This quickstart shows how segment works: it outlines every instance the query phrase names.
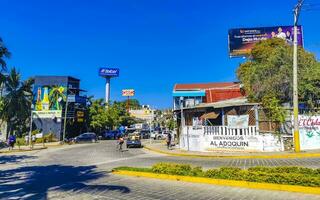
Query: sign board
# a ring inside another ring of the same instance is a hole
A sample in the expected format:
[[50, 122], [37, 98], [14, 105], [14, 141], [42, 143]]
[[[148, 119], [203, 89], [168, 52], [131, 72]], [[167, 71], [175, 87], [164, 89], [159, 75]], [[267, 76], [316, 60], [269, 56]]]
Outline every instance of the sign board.
[[255, 132], [255, 127], [250, 127], [245, 131], [242, 129], [247, 135], [234, 135], [228, 134], [223, 131], [227, 131], [227, 127], [216, 126], [208, 127], [212, 130], [217, 130], [211, 133], [205, 133], [203, 129], [194, 129], [190, 126], [188, 127], [184, 127], [180, 136], [180, 148], [184, 150], [197, 151], [205, 151], [203, 152], [220, 150], [227, 151], [245, 151], [260, 152], [283, 151], [283, 144], [281, 140], [275, 135], [270, 133], [262, 134]]
[[248, 128], [249, 122], [249, 115], [238, 115], [240, 116], [234, 115], [227, 115], [227, 120], [228, 128]]
[[108, 68], [102, 67], [104, 68], [100, 68], [99, 71], [99, 76], [108, 77], [118, 77], [119, 75], [119, 70], [120, 72], [119, 68]]
[[301, 150], [305, 150], [320, 149], [320, 116], [314, 116], [300, 115], [298, 116], [299, 124], [299, 125], [300, 146]]
[[[272, 38], [280, 38], [286, 40], [287, 43], [291, 45], [293, 44], [293, 26], [277, 26], [273, 27], [264, 27], [248, 28], [244, 28], [230, 29], [228, 33], [229, 51], [229, 57], [245, 56], [249, 55], [255, 43]], [[303, 40], [302, 27], [298, 25], [298, 45], [303, 47]]]
[[32, 117], [35, 118], [50, 118], [52, 119], [57, 118], [61, 118], [62, 116], [62, 111], [60, 110], [50, 110], [48, 111], [32, 111]]
[[43, 133], [38, 133], [34, 136], [37, 138], [42, 138], [43, 137]]
[[122, 92], [122, 96], [134, 96], [135, 94], [135, 90], [133, 89], [123, 89]]
[[76, 102], [76, 96], [74, 95], [68, 95], [68, 102], [71, 103]]

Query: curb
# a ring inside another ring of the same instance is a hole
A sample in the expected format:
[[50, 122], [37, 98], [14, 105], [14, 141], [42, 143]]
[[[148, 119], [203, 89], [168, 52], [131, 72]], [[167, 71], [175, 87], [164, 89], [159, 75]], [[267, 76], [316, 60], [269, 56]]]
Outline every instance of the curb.
[[22, 150], [16, 149], [18, 150], [14, 150], [8, 151], [10, 150], [4, 151], [0, 151], [0, 154], [9, 154], [13, 153], [26, 152], [32, 151], [39, 150], [47, 149], [49, 147], [42, 147], [40, 148], [26, 149], [20, 149]]
[[168, 180], [181, 181], [195, 183], [201, 183], [215, 185], [231, 186], [248, 188], [255, 189], [277, 190], [279, 191], [296, 192], [310, 194], [315, 194], [320, 195], [320, 187], [311, 187], [291, 185], [287, 185], [267, 183], [250, 182], [244, 181], [228, 180], [220, 179], [216, 179], [200, 177], [181, 176], [177, 175], [158, 174], [154, 173], [146, 172], [141, 172], [121, 170], [111, 172], [114, 173], [112, 174], [131, 176], [157, 179]]
[[206, 155], [194, 154], [178, 153], [168, 152], [161, 150], [153, 148], [146, 146], [144, 146], [144, 149], [158, 153], [164, 154], [172, 156], [188, 157], [201, 158], [210, 158], [229, 159], [272, 159], [291, 158], [308, 158], [319, 157], [320, 159], [320, 153], [295, 153], [276, 155], [251, 155], [245, 156], [247, 155], [242, 156], [238, 156], [220, 155]]

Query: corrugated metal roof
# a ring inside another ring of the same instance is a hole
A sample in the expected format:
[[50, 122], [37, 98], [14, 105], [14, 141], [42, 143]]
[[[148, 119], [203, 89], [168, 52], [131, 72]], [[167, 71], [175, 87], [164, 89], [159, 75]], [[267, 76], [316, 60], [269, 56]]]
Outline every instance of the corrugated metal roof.
[[174, 89], [174, 91], [181, 90], [194, 90], [211, 89], [221, 89], [234, 88], [238, 88], [240, 87], [240, 83], [236, 82], [214, 82], [212, 83], [203, 83], [185, 84], [175, 84]]

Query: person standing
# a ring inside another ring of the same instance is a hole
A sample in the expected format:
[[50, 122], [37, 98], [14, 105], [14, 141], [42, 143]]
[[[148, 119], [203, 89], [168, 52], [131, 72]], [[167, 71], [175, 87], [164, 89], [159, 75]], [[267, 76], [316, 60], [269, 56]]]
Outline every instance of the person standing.
[[167, 149], [170, 150], [171, 148], [171, 144], [172, 136], [170, 132], [168, 132], [167, 137]]
[[8, 140], [9, 150], [12, 150], [14, 147], [15, 142], [16, 144], [16, 139], [15, 135], [10, 135]]

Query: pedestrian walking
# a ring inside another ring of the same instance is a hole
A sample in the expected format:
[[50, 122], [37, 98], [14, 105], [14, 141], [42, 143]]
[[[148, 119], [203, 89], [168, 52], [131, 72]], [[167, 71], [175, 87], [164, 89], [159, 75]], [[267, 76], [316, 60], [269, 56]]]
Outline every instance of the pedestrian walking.
[[167, 141], [166, 139], [167, 145], [167, 149], [170, 150], [171, 148], [171, 144], [172, 136], [170, 132], [168, 132], [167, 137]]

